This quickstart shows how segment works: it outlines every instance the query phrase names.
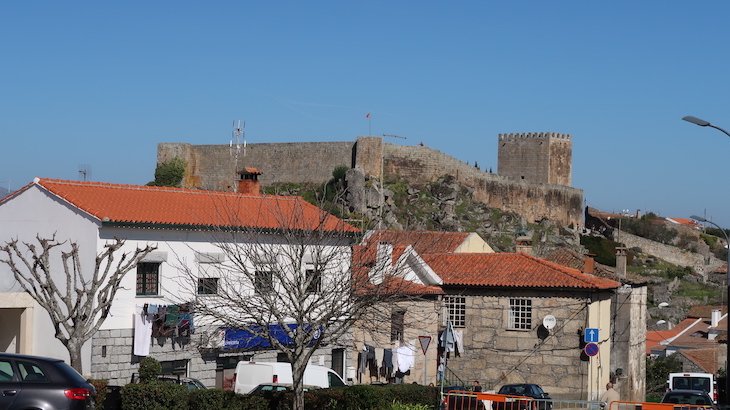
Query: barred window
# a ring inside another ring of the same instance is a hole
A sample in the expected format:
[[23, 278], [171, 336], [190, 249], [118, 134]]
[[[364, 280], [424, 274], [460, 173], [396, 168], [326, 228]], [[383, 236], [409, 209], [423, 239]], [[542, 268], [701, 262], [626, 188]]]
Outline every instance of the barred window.
[[160, 263], [152, 262], [141, 262], [137, 264], [136, 293], [138, 296], [151, 295], [159, 295], [159, 273]]
[[305, 273], [307, 284], [306, 293], [320, 293], [321, 291], [322, 276], [321, 271], [313, 269], [307, 269]]
[[511, 299], [509, 301], [510, 305], [509, 318], [509, 323], [508, 328], [511, 329], [528, 330], [532, 328], [532, 307], [530, 299]]
[[256, 294], [270, 294], [273, 290], [273, 272], [269, 271], [255, 271], [254, 289]]
[[198, 278], [198, 289], [197, 293], [200, 295], [212, 295], [217, 294], [218, 290], [218, 284], [219, 278]]
[[452, 322], [452, 326], [461, 328], [465, 327], [466, 323], [466, 317], [465, 313], [466, 307], [466, 298], [462, 296], [446, 296], [444, 299], [445, 303], [448, 313], [448, 320]]
[[404, 339], [405, 321], [405, 317], [406, 311], [402, 309], [394, 309], [391, 314], [391, 342], [398, 341], [402, 343]]

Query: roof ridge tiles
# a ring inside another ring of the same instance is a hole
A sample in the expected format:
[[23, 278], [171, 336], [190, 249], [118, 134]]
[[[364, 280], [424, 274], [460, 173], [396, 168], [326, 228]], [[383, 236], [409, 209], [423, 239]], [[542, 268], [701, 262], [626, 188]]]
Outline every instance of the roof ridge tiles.
[[80, 186], [110, 188], [125, 189], [142, 191], [173, 192], [201, 195], [210, 195], [236, 197], [264, 198], [278, 198], [284, 200], [302, 200], [303, 197], [296, 195], [278, 195], [264, 194], [256, 195], [233, 192], [210, 190], [163, 186], [156, 186], [128, 184], [114, 183], [98, 181], [79, 181], [48, 178], [36, 178], [35, 183], [45, 187], [42, 182], [75, 186]]

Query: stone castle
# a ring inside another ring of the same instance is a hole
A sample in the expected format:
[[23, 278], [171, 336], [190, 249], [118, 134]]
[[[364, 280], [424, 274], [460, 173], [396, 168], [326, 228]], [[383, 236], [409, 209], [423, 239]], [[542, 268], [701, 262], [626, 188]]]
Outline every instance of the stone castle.
[[368, 177], [380, 178], [384, 174], [386, 178], [400, 177], [412, 184], [422, 184], [432, 182], [445, 175], [452, 175], [460, 183], [473, 189], [475, 199], [491, 207], [520, 214], [529, 222], [549, 219], [567, 226], [583, 227], [583, 190], [571, 187], [572, 148], [570, 135], [552, 133], [520, 133], [516, 134], [500, 134], [498, 140], [498, 174], [484, 172], [458, 159], [423, 145], [408, 146], [386, 143], [379, 137], [359, 137], [356, 141], [336, 142], [271, 143], [248, 144], [245, 155], [235, 155], [234, 149], [226, 145], [194, 145], [183, 143], [162, 143], [158, 145], [157, 162], [161, 163], [178, 156], [187, 162], [183, 183], [184, 187], [218, 190], [234, 190], [238, 176], [237, 172], [245, 167], [256, 167], [264, 173], [258, 178], [263, 186], [278, 182], [307, 183], [323, 183], [330, 179], [335, 168], [342, 165], [360, 170]]

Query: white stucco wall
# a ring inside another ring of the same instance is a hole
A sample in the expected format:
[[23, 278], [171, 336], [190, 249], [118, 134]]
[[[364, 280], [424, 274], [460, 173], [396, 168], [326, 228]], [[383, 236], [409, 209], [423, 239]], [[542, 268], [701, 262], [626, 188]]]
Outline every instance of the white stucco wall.
[[610, 336], [611, 326], [611, 303], [610, 294], [607, 293], [603, 294], [596, 294], [592, 302], [588, 308], [588, 319], [586, 328], [599, 328], [599, 354], [590, 358], [588, 374], [588, 400], [598, 400], [600, 396], [605, 390], [605, 386], [609, 382], [611, 370], [610, 366], [611, 350], [611, 340]]
[[[0, 243], [5, 243], [10, 240], [17, 239], [22, 242], [34, 242], [37, 234], [43, 238], [50, 238], [55, 234], [58, 241], [72, 240], [78, 243], [82, 260], [82, 271], [92, 273], [96, 248], [97, 222], [37, 186], [33, 186], [0, 206]], [[61, 342], [55, 339], [52, 323], [49, 315], [36, 303], [31, 324], [32, 345], [29, 354], [55, 357], [69, 361], [68, 352]], [[15, 280], [6, 264], [0, 264], [0, 296], [23, 291]], [[56, 253], [52, 263], [54, 270], [54, 278], [65, 281], [60, 259], [60, 253]], [[82, 349], [84, 374], [90, 369], [90, 343], [86, 343]], [[64, 251], [70, 249], [62, 245]]]

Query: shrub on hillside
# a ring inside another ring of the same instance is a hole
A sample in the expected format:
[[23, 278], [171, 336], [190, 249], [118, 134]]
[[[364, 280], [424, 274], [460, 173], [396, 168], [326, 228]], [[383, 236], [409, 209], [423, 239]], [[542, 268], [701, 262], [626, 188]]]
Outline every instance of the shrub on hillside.
[[580, 240], [581, 245], [587, 248], [589, 252], [595, 255], [594, 260], [602, 265], [615, 266], [616, 264], [616, 259], [615, 255], [617, 246], [621, 246], [616, 242], [602, 237], [588, 236], [582, 236]]
[[154, 381], [152, 382], [126, 385], [122, 390], [122, 410], [188, 410], [188, 389], [184, 386], [171, 383], [167, 383]]
[[[663, 219], [652, 213], [648, 213], [640, 218], [621, 218], [621, 229], [632, 234], [648, 239], [665, 244], [672, 244], [678, 234], [676, 230], [668, 227]], [[612, 221], [611, 225], [618, 228], [618, 221]]]

